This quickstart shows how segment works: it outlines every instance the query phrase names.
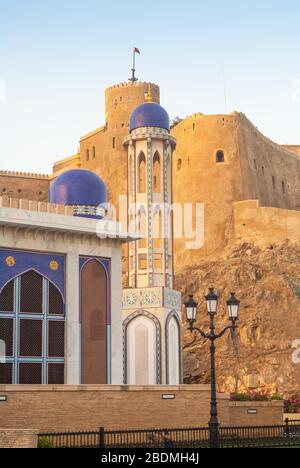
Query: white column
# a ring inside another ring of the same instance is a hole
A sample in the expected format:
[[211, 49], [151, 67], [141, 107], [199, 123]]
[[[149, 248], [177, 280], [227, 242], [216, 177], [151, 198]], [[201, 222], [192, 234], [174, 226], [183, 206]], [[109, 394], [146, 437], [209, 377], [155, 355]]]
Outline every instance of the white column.
[[65, 358], [66, 366], [66, 385], [77, 385], [81, 383], [80, 371], [81, 367], [80, 344], [79, 303], [79, 253], [70, 252], [67, 256], [66, 263], [66, 354]]
[[122, 318], [122, 281], [120, 273], [122, 270], [122, 255], [119, 248], [115, 248], [113, 251], [111, 266], [111, 283], [112, 287], [111, 294], [111, 384], [116, 385], [123, 385], [123, 341]]

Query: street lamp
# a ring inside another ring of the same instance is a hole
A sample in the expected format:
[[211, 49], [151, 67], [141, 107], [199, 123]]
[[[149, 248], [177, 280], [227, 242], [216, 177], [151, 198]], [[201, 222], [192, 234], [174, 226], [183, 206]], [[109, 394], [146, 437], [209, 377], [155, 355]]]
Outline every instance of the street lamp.
[[187, 319], [191, 333], [197, 331], [204, 339], [209, 340], [211, 344], [210, 348], [211, 360], [211, 416], [209, 424], [210, 434], [210, 448], [220, 448], [220, 438], [217, 401], [216, 369], [215, 364], [215, 350], [216, 352], [215, 341], [220, 338], [223, 337], [227, 330], [236, 330], [239, 311], [240, 301], [235, 297], [235, 293], [231, 293], [231, 296], [227, 302], [229, 317], [232, 325], [225, 327], [218, 335], [215, 331], [215, 325], [214, 320], [217, 313], [218, 301], [219, 299], [213, 288], [210, 288], [208, 293], [205, 297], [208, 314], [210, 318], [210, 333], [207, 334], [200, 329], [194, 326], [196, 321], [198, 306], [192, 295], [189, 297], [189, 301], [185, 304]]

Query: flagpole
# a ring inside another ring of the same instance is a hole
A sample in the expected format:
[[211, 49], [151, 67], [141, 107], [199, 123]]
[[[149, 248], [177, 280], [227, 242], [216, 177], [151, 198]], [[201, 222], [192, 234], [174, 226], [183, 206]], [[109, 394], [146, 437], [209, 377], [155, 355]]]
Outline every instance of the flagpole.
[[133, 84], [134, 84], [136, 80], [135, 75], [136, 70], [135, 67], [136, 62], [135, 59], [136, 52], [134, 48], [133, 55], [133, 68], [132, 72], [133, 72], [132, 78]]
[[136, 56], [137, 50], [135, 47], [133, 50], [133, 60], [132, 77], [128, 80], [131, 81], [134, 85], [134, 83], [138, 81], [138, 80], [135, 75], [136, 71], [135, 67], [136, 65]]

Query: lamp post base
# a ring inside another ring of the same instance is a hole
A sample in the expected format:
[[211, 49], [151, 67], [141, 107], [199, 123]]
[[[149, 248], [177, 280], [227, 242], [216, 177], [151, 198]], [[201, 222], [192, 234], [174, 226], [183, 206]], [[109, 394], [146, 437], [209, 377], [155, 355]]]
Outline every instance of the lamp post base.
[[209, 425], [210, 437], [210, 448], [216, 449], [220, 448], [220, 439], [219, 422], [217, 421], [210, 421]]

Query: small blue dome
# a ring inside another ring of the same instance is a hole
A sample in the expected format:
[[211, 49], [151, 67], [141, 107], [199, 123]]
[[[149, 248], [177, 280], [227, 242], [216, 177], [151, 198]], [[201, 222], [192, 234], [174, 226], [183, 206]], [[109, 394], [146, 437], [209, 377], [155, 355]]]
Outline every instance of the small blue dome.
[[130, 132], [138, 128], [147, 127], [156, 127], [164, 129], [170, 131], [170, 119], [168, 114], [165, 109], [158, 104], [153, 102], [146, 102], [135, 109], [131, 116], [130, 121]]
[[70, 206], [97, 207], [102, 204], [107, 203], [107, 189], [103, 181], [94, 173], [90, 171], [82, 169], [77, 169], [73, 170], [70, 170], [63, 173], [57, 177], [50, 187], [49, 197], [50, 203]]

